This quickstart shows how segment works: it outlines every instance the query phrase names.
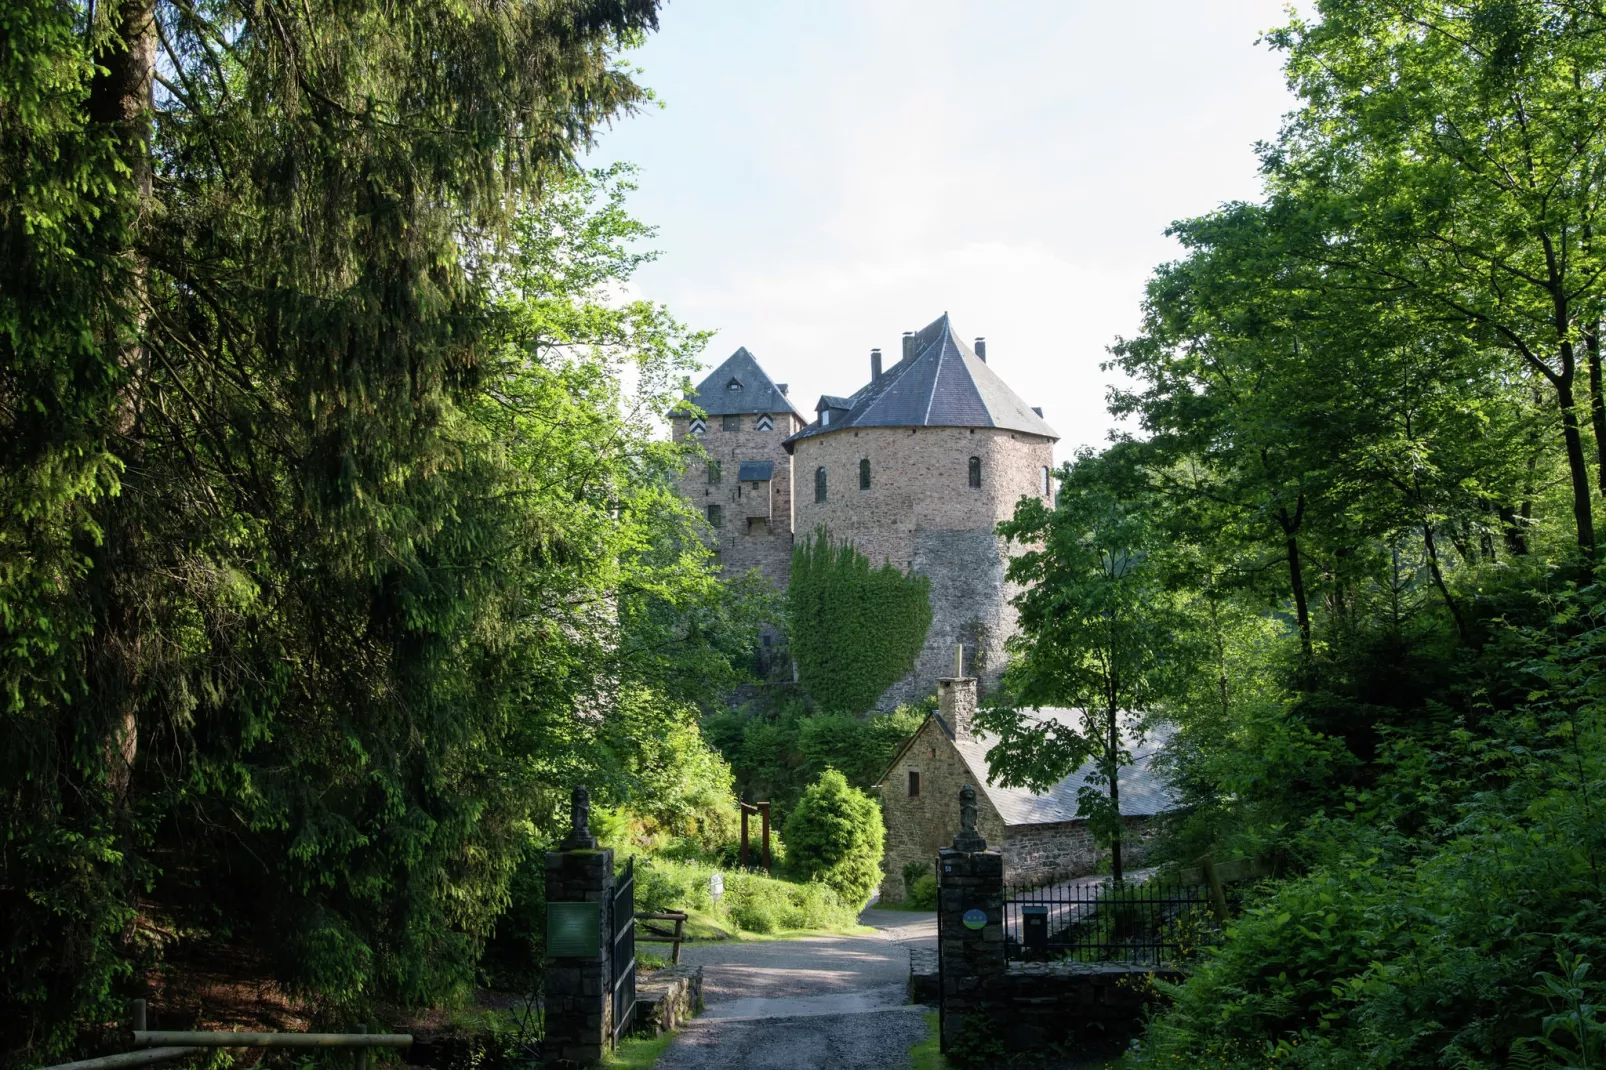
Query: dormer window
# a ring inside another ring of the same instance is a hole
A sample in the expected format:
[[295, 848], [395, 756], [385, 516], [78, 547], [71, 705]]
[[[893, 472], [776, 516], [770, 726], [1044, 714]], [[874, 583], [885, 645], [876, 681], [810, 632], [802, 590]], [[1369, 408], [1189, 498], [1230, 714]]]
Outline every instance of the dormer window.
[[822, 409], [820, 413], [820, 421], [822, 426], [828, 426], [830, 422], [830, 409]]
[[774, 427], [774, 422], [771, 414], [766, 413], [761, 415], [757, 418], [756, 425], [756, 430], [762, 432], [772, 431]]
[[739, 392], [743, 389], [743, 385], [738, 379], [732, 378], [726, 385], [727, 392]]
[[705, 418], [699, 417], [694, 417], [690, 419], [689, 428], [689, 433], [693, 435], [703, 435], [706, 431], [707, 427]]

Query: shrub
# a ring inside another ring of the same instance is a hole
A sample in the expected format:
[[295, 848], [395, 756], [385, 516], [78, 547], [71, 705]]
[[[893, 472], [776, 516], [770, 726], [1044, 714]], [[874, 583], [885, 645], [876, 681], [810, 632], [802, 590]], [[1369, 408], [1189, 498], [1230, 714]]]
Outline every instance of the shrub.
[[828, 769], [803, 794], [786, 824], [786, 837], [789, 845], [791, 869], [807, 880], [817, 880], [834, 889], [846, 904], [861, 908], [880, 881], [880, 867], [884, 844], [884, 832], [879, 807], [868, 795], [849, 785], [842, 773]]
[[928, 910], [935, 910], [937, 906], [938, 888], [935, 876], [927, 872], [919, 877], [909, 886], [905, 905], [913, 909]]

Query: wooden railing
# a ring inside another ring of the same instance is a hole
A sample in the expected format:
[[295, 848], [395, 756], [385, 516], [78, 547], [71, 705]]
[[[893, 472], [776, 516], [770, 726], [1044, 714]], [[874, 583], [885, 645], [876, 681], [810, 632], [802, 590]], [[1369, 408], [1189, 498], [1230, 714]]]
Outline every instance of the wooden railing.
[[[637, 913], [636, 917], [638, 922], [636, 940], [640, 942], [672, 943], [672, 963], [678, 965], [680, 961], [680, 950], [684, 937], [684, 929], [688, 914], [681, 912], [666, 912], [664, 913]], [[673, 934], [639, 924], [643, 921], [671, 921], [675, 922]]]

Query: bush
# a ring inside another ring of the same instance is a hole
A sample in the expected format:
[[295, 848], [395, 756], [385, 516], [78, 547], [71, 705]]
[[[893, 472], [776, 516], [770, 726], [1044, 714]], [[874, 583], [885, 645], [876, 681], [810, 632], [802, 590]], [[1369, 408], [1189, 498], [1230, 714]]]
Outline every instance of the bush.
[[806, 880], [818, 880], [836, 891], [844, 902], [854, 907], [862, 907], [878, 884], [884, 844], [884, 832], [879, 807], [868, 795], [849, 785], [842, 773], [828, 769], [804, 792], [785, 826], [792, 870]]
[[934, 875], [928, 873], [919, 877], [909, 886], [905, 905], [910, 908], [924, 910], [936, 910], [938, 886]]
[[[726, 871], [705, 864], [636, 856], [636, 904], [638, 911], [655, 912], [692, 909], [720, 922], [755, 933], [770, 933], [786, 929], [821, 928], [843, 928], [855, 924], [857, 912], [830, 888], [820, 883], [799, 884], [757, 874]], [[716, 902], [710, 894], [709, 881], [715, 872], [723, 872], [725, 894]]]

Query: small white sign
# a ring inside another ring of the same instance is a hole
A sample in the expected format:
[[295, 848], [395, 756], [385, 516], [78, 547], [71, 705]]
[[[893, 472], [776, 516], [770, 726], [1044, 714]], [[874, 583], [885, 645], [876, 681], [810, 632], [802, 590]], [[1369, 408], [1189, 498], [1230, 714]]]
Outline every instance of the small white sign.
[[714, 872], [709, 879], [709, 889], [711, 898], [717, 901], [723, 896], [724, 890], [724, 883], [723, 874], [719, 872]]

